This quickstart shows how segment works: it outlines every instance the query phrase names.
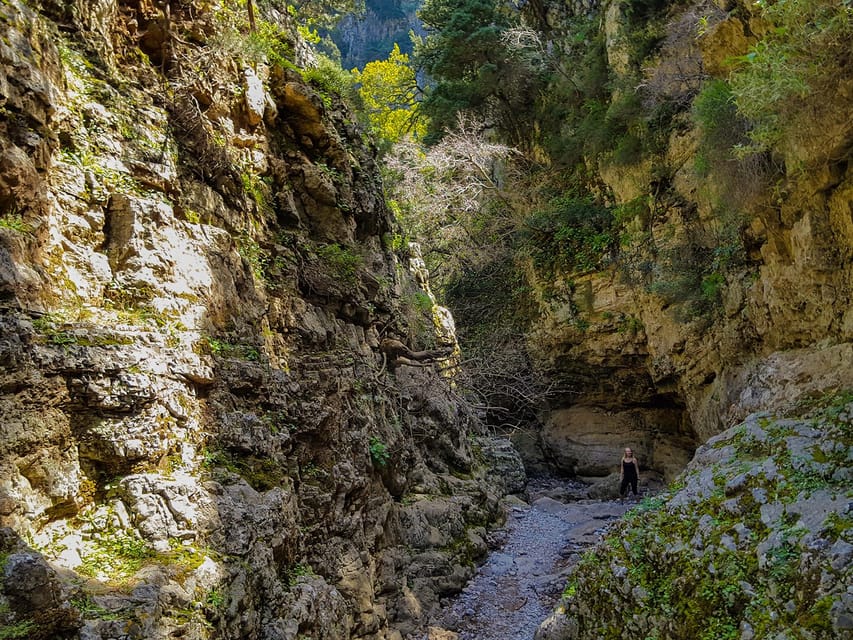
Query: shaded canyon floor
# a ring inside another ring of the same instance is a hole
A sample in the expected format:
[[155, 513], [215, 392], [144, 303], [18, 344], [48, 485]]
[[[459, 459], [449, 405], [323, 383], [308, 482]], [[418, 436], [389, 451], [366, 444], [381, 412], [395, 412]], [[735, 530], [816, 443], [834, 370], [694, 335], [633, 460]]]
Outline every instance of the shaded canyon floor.
[[609, 523], [621, 517], [631, 506], [631, 502], [572, 499], [574, 493], [581, 493], [582, 489], [566, 481], [558, 482], [552, 479], [533, 479], [528, 486], [529, 504], [520, 500], [509, 505], [506, 525], [491, 535], [493, 550], [474, 577], [460, 594], [448, 602], [433, 622], [428, 635], [423, 637], [433, 640], [531, 640], [542, 621], [550, 615], [564, 588], [570, 568], [579, 558], [581, 553], [600, 538]]

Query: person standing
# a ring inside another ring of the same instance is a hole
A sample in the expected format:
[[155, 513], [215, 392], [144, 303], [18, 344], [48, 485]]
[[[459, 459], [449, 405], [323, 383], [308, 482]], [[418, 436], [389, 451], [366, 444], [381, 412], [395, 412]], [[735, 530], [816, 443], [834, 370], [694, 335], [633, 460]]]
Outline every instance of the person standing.
[[623, 501], [627, 494], [627, 490], [630, 484], [634, 497], [638, 495], [637, 488], [639, 473], [639, 464], [637, 458], [634, 456], [631, 448], [625, 448], [623, 456], [621, 460], [620, 477], [620, 496]]

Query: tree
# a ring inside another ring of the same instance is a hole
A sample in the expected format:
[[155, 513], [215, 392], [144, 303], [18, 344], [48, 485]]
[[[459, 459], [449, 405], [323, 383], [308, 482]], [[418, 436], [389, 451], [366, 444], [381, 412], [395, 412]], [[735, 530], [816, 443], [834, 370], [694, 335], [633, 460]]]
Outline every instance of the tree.
[[363, 70], [353, 69], [353, 75], [356, 83], [360, 84], [359, 91], [370, 126], [384, 148], [388, 148], [409, 134], [416, 139], [423, 137], [426, 128], [420, 113], [418, 98], [422, 92], [417, 83], [415, 73], [409, 63], [409, 55], [400, 52], [400, 47], [396, 44], [386, 60], [376, 61], [366, 64]]
[[419, 14], [429, 34], [416, 45], [415, 53], [418, 62], [436, 82], [424, 102], [423, 109], [430, 119], [430, 139], [436, 140], [453, 126], [459, 111], [472, 111], [499, 130], [514, 145], [524, 145], [528, 139], [528, 132], [532, 127], [524, 114], [531, 114], [530, 104], [541, 78], [539, 71], [504, 38], [504, 33], [518, 24], [518, 15], [498, 0], [427, 0]]
[[512, 234], [518, 207], [513, 194], [507, 192], [505, 186], [515, 168], [512, 160], [520, 160], [520, 154], [513, 148], [487, 140], [482, 122], [468, 115], [460, 114], [455, 125], [440, 142], [424, 151], [417, 145], [404, 142], [396, 146], [386, 159], [386, 185], [392, 206], [406, 229], [423, 243], [424, 258], [430, 270], [432, 282], [441, 290], [447, 278], [459, 272], [461, 268], [491, 261], [502, 237]]

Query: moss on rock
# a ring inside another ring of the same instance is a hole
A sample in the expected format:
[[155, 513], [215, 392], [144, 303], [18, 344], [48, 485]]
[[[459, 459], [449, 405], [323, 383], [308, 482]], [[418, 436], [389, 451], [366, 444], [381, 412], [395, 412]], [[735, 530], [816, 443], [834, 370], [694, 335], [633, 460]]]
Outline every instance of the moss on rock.
[[752, 415], [745, 422], [722, 433], [702, 447], [676, 486], [665, 495], [646, 500], [630, 512], [603, 543], [587, 554], [577, 566], [555, 617], [539, 632], [538, 638], [602, 639], [628, 637], [652, 639], [839, 638], [852, 632], [853, 604], [846, 590], [853, 576], [853, 514], [850, 507], [850, 485], [853, 456], [853, 395], [845, 393], [828, 397], [788, 416]]

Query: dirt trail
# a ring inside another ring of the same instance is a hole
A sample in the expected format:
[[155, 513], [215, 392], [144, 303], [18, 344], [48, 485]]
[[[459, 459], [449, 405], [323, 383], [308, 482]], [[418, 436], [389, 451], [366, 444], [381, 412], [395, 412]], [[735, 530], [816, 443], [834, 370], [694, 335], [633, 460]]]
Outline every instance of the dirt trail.
[[[459, 640], [532, 640], [537, 627], [551, 612], [565, 585], [568, 567], [576, 561], [582, 551], [598, 539], [607, 522], [621, 516], [631, 506], [612, 502], [585, 500], [564, 503], [544, 495], [541, 486], [532, 486], [531, 505], [521, 504], [510, 507], [506, 525], [494, 536], [497, 547], [464, 590], [446, 606], [434, 622], [431, 637], [453, 638], [453, 634], [441, 634], [439, 629], [458, 633]], [[562, 492], [550, 490], [550, 495], [556, 495]]]

